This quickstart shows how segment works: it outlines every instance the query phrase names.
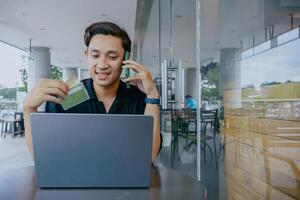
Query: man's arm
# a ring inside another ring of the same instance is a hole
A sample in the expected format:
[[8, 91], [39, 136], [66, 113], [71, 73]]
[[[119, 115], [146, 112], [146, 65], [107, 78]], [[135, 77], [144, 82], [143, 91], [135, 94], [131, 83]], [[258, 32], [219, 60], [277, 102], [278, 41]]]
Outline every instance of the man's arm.
[[[131, 77], [125, 79], [125, 81], [129, 81], [135, 84], [141, 91], [145, 93], [148, 98], [158, 98], [159, 96], [158, 92], [154, 84], [150, 71], [144, 66], [134, 61], [130, 60], [122, 61], [124, 62], [122, 63], [126, 65], [122, 67], [124, 69], [128, 68], [132, 69], [136, 72], [135, 76]], [[156, 157], [160, 147], [161, 142], [160, 133], [160, 128], [159, 115], [160, 113], [159, 106], [154, 104], [146, 104], [145, 110], [144, 114], [153, 116], [154, 120], [153, 133], [152, 157], [152, 161], [154, 161]]]
[[24, 110], [24, 118], [25, 134], [25, 139], [30, 153], [34, 161], [33, 149], [32, 144], [32, 138], [30, 118], [30, 114], [34, 112], [37, 112], [37, 109], [30, 108], [24, 107], [23, 112]]
[[152, 153], [152, 161], [154, 161], [155, 160], [160, 148], [161, 143], [160, 132], [160, 120], [159, 122], [160, 111], [159, 106], [156, 104], [146, 104], [145, 110], [144, 114], [153, 116], [154, 120], [153, 129], [153, 136]]
[[37, 112], [37, 109], [43, 102], [48, 101], [54, 102], [59, 104], [61, 101], [61, 97], [65, 97], [67, 95], [68, 91], [68, 86], [63, 82], [58, 80], [42, 79], [37, 84], [34, 88], [30, 91], [25, 99], [23, 109], [24, 115], [25, 137], [26, 142], [30, 153], [33, 159], [34, 159], [33, 149], [32, 144], [32, 133], [30, 119], [30, 114], [34, 112]]

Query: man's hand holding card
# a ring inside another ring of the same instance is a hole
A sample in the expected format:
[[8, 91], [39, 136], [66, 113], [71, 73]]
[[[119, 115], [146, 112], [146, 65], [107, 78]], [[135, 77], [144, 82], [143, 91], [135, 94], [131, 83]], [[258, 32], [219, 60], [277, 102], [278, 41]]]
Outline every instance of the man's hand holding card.
[[68, 95], [65, 97], [63, 99], [61, 103], [62, 106], [64, 110], [67, 110], [89, 99], [89, 96], [82, 82], [80, 82], [74, 77], [70, 77], [65, 83], [69, 86]]

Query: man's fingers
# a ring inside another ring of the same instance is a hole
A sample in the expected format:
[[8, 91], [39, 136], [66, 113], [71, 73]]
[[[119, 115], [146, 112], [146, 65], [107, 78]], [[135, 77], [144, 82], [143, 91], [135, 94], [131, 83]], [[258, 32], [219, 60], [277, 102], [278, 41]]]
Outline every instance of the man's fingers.
[[49, 79], [45, 81], [44, 84], [45, 84], [44, 86], [48, 88], [59, 88], [66, 96], [68, 93], [68, 89], [69, 89], [67, 84], [60, 80], [53, 80]]
[[131, 60], [126, 60], [128, 61], [123, 61], [123, 64], [128, 65], [134, 65], [136, 69], [141, 69], [138, 71], [141, 71], [142, 69], [142, 71], [146, 69], [145, 67], [136, 62]]
[[129, 77], [123, 80], [127, 82], [130, 81], [140, 80], [142, 78], [139, 76], [132, 76], [134, 77]]
[[131, 69], [135, 71], [137, 73], [141, 72], [141, 69], [136, 66], [137, 65], [128, 64], [128, 65], [121, 67], [124, 69]]
[[46, 101], [54, 102], [55, 103], [60, 104], [62, 100], [59, 98], [52, 95], [46, 94], [45, 93], [43, 100]]
[[68, 93], [69, 87], [65, 82], [61, 81], [57, 81], [54, 83], [54, 87], [56, 87], [60, 89], [62, 91], [67, 95]]
[[48, 88], [45, 90], [46, 94], [48, 94], [58, 96], [64, 98], [66, 95], [63, 91], [58, 88]]

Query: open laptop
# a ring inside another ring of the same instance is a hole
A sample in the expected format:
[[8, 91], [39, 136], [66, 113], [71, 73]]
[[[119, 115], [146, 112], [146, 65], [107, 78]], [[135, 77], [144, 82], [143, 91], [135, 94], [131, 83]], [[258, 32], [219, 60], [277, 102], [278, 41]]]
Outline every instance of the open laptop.
[[113, 115], [91, 114], [72, 114], [50, 113], [31, 113], [31, 119], [32, 135], [35, 163], [37, 186], [42, 188], [55, 187], [141, 187], [145, 188], [150, 186], [152, 141], [153, 129], [153, 117], [142, 115]]

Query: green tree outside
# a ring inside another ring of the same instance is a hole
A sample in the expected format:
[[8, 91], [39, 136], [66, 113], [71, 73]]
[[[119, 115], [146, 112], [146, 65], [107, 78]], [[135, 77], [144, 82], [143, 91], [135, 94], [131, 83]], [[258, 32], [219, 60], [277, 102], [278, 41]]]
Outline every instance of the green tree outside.
[[213, 100], [217, 100], [219, 97], [218, 90], [219, 92], [219, 67], [218, 63], [213, 63], [213, 62], [205, 66], [201, 66], [201, 78], [202, 84], [201, 82], [202, 89], [201, 93], [202, 97], [202, 100], [206, 101]]
[[28, 75], [26, 69], [24, 65], [21, 65], [21, 67], [19, 71], [22, 83], [23, 83], [23, 87], [21, 87], [20, 86], [19, 91], [21, 91], [27, 92], [28, 85], [27, 81]]
[[52, 65], [51, 64], [50, 71], [50, 78], [52, 79], [61, 80], [62, 78], [62, 69], [56, 66]]

